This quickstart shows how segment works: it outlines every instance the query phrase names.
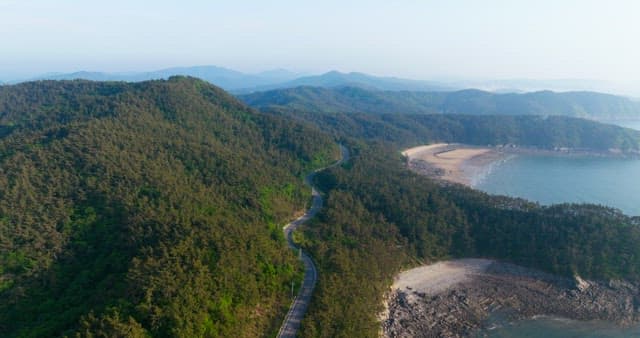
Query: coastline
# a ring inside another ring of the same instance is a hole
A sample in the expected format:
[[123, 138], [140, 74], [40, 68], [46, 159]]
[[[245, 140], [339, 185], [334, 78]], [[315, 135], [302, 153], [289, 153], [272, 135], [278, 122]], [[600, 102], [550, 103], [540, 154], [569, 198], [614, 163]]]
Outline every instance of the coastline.
[[493, 315], [500, 315], [511, 321], [543, 317], [564, 318], [583, 322], [606, 321], [624, 327], [637, 323], [640, 319], [640, 310], [635, 305], [640, 297], [638, 286], [625, 282], [611, 281], [607, 283], [585, 280], [577, 276], [573, 279], [556, 276], [537, 270], [488, 259], [460, 259], [432, 264], [405, 271], [397, 275], [385, 303], [386, 312], [381, 315], [383, 337], [462, 337], [482, 334], [484, 330], [491, 329], [488, 318]]
[[[462, 259], [421, 266], [398, 274], [384, 299], [385, 311], [380, 314], [382, 337], [451, 337], [484, 336], [496, 325], [490, 321], [493, 316], [504, 317], [508, 323], [529, 319], [549, 318], [560, 321], [575, 321], [577, 326], [590, 325], [597, 322], [610, 324], [616, 328], [640, 328], [640, 284], [614, 280], [604, 281], [584, 280], [578, 276], [571, 278], [553, 275], [537, 270], [497, 261], [482, 259]], [[638, 154], [627, 154], [613, 151], [592, 151], [577, 149], [544, 149], [510, 146], [482, 147], [459, 144], [440, 143], [406, 149], [402, 153], [410, 170], [429, 177], [443, 185], [462, 184], [473, 188], [477, 183], [477, 179], [489, 173], [495, 164], [520, 155], [579, 158], [584, 157], [635, 158]]]
[[470, 187], [474, 186], [478, 178], [485, 174], [493, 163], [504, 159], [509, 155], [495, 147], [477, 147], [460, 144], [439, 143], [435, 144], [415, 147], [404, 150], [402, 153], [407, 159], [407, 164], [410, 169], [418, 173], [447, 182], [462, 184]]
[[493, 165], [520, 155], [537, 156], [552, 156], [578, 158], [585, 157], [632, 158], [640, 158], [640, 154], [632, 153], [623, 153], [615, 151], [599, 151], [578, 149], [558, 148], [553, 150], [528, 147], [520, 147], [512, 145], [502, 146], [477, 146], [455, 143], [438, 143], [408, 148], [401, 152], [406, 159], [408, 168], [416, 173], [424, 175], [444, 183], [453, 183], [462, 184], [473, 188], [485, 176], [490, 172]]

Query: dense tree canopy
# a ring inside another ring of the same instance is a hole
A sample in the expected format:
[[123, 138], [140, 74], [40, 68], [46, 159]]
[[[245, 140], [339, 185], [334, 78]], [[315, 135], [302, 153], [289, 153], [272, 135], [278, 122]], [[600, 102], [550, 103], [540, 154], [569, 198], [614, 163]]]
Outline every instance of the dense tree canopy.
[[484, 116], [431, 114], [433, 115], [407, 114], [381, 114], [377, 115], [358, 113], [319, 113], [302, 110], [276, 109], [271, 113], [310, 122], [337, 137], [351, 137], [370, 142], [382, 141], [401, 147], [411, 146], [434, 142], [453, 142], [480, 145], [501, 145], [508, 144], [545, 149], [554, 149], [558, 147], [605, 152], [614, 149], [637, 153], [640, 149], [640, 132], [634, 130], [583, 119], [560, 116], [543, 117], [530, 115], [524, 116], [504, 116], [496, 115]]
[[378, 332], [377, 314], [382, 310], [382, 295], [391, 284], [392, 276], [403, 267], [454, 257], [481, 257], [498, 259], [567, 276], [578, 275], [599, 280], [616, 279], [640, 280], [640, 218], [630, 218], [613, 209], [592, 205], [570, 205], [542, 206], [519, 199], [489, 195], [458, 185], [443, 186], [407, 170], [399, 153], [387, 144], [355, 145], [350, 165], [332, 169], [317, 176], [317, 183], [328, 193], [326, 205], [315, 222], [304, 229], [304, 236], [298, 237], [317, 260], [320, 271], [320, 281], [309, 313], [304, 322], [303, 337], [327, 337], [376, 336]]
[[280, 225], [304, 209], [310, 192], [301, 183], [307, 172], [337, 158], [336, 138], [348, 145], [354, 156], [348, 163], [316, 175], [317, 183], [326, 193], [326, 204], [316, 219], [295, 236], [317, 261], [320, 279], [301, 335], [328, 337], [377, 336], [381, 297], [400, 268], [450, 257], [491, 257], [560, 274], [602, 279], [617, 278], [640, 279], [640, 220], [597, 205], [562, 205], [545, 207], [522, 200], [489, 195], [460, 186], [440, 184], [406, 170], [400, 147], [438, 141], [480, 144], [515, 144], [545, 148], [638, 149], [638, 132], [566, 117], [367, 114], [323, 113], [279, 108], [266, 113], [252, 110], [219, 89], [199, 80], [180, 77], [134, 84], [113, 82], [47, 81], [0, 87], [0, 332], [7, 337], [75, 336], [98, 337], [124, 336], [249, 337], [273, 335], [286, 311], [291, 280], [301, 277], [298, 263], [283, 239]]
[[544, 116], [557, 115], [597, 119], [640, 119], [640, 103], [624, 97], [594, 92], [563, 92], [559, 93], [548, 91], [525, 93], [493, 93], [479, 90], [441, 91], [426, 92], [422, 91], [383, 91], [370, 88], [346, 86], [338, 86], [330, 88], [302, 86], [294, 88], [279, 89], [242, 95], [239, 97], [249, 105], [263, 109], [277, 109], [302, 110], [317, 113], [356, 113], [379, 114], [447, 114], [484, 115], [539, 115]]
[[404, 147], [437, 142], [456, 142], [481, 145], [514, 144], [545, 149], [564, 147], [601, 151], [616, 148], [634, 152], [638, 149], [639, 132], [571, 117], [433, 115], [339, 113], [276, 108], [269, 112], [309, 122], [350, 144], [354, 154], [350, 164], [318, 175], [317, 182], [327, 193], [327, 205], [314, 224], [307, 227], [299, 239], [312, 253], [320, 267], [320, 281], [302, 332], [304, 337], [363, 336], [377, 336], [379, 328], [377, 317], [382, 305], [381, 297], [391, 283], [391, 277], [402, 268], [452, 257], [485, 257], [499, 259], [567, 276], [575, 274], [594, 279], [623, 278], [637, 281], [640, 277], [640, 219], [627, 217], [616, 210], [594, 205], [561, 205], [545, 207], [519, 199], [489, 195], [456, 185], [443, 186], [408, 171], [399, 153]]
[[284, 243], [279, 226], [306, 205], [308, 193], [301, 180], [307, 171], [335, 159], [338, 150], [332, 140], [313, 128], [252, 111], [216, 87], [195, 79], [174, 78], [137, 84], [84, 82], [36, 82], [0, 88], [0, 123], [4, 134], [0, 141], [0, 331], [3, 336], [51, 337], [76, 332], [82, 336], [148, 336], [260, 336], [276, 330], [287, 303], [290, 279], [299, 278], [298, 264]]

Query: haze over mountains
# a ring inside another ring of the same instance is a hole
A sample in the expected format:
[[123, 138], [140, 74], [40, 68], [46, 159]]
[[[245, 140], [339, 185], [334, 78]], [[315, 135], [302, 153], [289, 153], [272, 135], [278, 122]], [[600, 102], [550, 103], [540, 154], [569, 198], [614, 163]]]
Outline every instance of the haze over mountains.
[[[631, 119], [640, 119], [640, 101], [620, 96], [589, 91], [557, 92], [546, 90], [531, 92], [526, 90], [541, 88], [562, 90], [605, 87], [606, 83], [597, 81], [561, 80], [550, 81], [532, 80], [455, 81], [445, 82], [413, 80], [394, 77], [382, 77], [356, 72], [345, 73], [332, 71], [323, 74], [306, 76], [283, 69], [279, 69], [250, 74], [216, 66], [171, 67], [157, 71], [117, 73], [95, 72], [53, 73], [40, 76], [33, 79], [67, 80], [82, 79], [96, 81], [115, 81], [138, 82], [156, 79], [166, 79], [177, 74], [200, 78], [235, 94], [248, 104], [260, 109], [282, 108], [321, 112], [396, 113], [427, 114], [512, 115], [562, 115], [600, 120]], [[467, 88], [482, 88], [487, 90], [469, 89]]]
[[[246, 93], [283, 88], [291, 88], [303, 86], [333, 87], [346, 85], [383, 90], [437, 91], [442, 90], [454, 90], [459, 88], [436, 82], [404, 79], [393, 77], [379, 77], [357, 72], [343, 73], [336, 71], [331, 71], [323, 74], [306, 76], [283, 69], [270, 70], [254, 74], [250, 74], [216, 66], [196, 66], [192, 67], [178, 67], [146, 72], [130, 72], [114, 73], [81, 71], [70, 73], [54, 73], [41, 75], [27, 80], [72, 80], [79, 79], [97, 81], [115, 81], [138, 82], [150, 80], [163, 79], [178, 75], [200, 78], [216, 85], [226, 90], [238, 93]], [[11, 83], [23, 82], [23, 80], [16, 80]]]
[[601, 120], [626, 119], [640, 119], [640, 103], [623, 97], [593, 92], [573, 92], [559, 93], [544, 91], [521, 94], [512, 93], [500, 94], [476, 90], [465, 90], [450, 92], [421, 92], [373, 90], [355, 87], [322, 88], [316, 87], [297, 87], [243, 95], [239, 97], [248, 104], [260, 109], [278, 109], [301, 110], [326, 113], [361, 113], [384, 114], [393, 113], [418, 114], [457, 114], [480, 115], [561, 115]]
[[[640, 329], [640, 208], [640, 181], [640, 45], [639, 2], [627, 1], [323, 1], [92, 1], [0, 0], [0, 273], [0, 338], [80, 337], [189, 338], [467, 337], [504, 335], [496, 327], [538, 317], [568, 319], [577, 326], [603, 323]], [[421, 274], [413, 283], [394, 284], [402, 272], [427, 265], [451, 266], [466, 258], [487, 263], [466, 273]], [[568, 196], [552, 200], [522, 193], [528, 184], [546, 195]], [[493, 179], [518, 190], [494, 190], [480, 184]], [[530, 157], [540, 165], [523, 164], [511, 172], [502, 170]], [[543, 337], [572, 335], [530, 330]], [[583, 189], [594, 185], [595, 200]]]
[[166, 79], [175, 75], [180, 75], [196, 77], [215, 84], [227, 90], [231, 90], [257, 86], [264, 86], [287, 81], [297, 78], [300, 74], [281, 69], [271, 70], [255, 74], [249, 74], [217, 66], [195, 66], [191, 67], [177, 67], [145, 72], [127, 72], [119, 73], [97, 72], [82, 71], [70, 73], [55, 73], [38, 76], [28, 80], [69, 80], [80, 79], [96, 81], [116, 81], [137, 82], [160, 79]]
[[257, 73], [246, 73], [231, 69], [212, 65], [175, 67], [153, 71], [137, 72], [116, 72], [82, 71], [67, 73], [50, 73], [24, 79], [2, 79], [0, 83], [16, 83], [35, 80], [65, 80], [82, 79], [96, 81], [119, 81], [136, 82], [159, 79], [166, 79], [175, 75], [198, 77], [236, 94], [246, 94], [254, 92], [308, 86], [329, 88], [346, 86], [393, 91], [453, 91], [472, 88], [497, 93], [519, 93], [545, 90], [560, 91], [592, 91], [640, 97], [640, 92], [605, 81], [572, 79], [544, 80], [531, 79], [445, 80], [417, 80], [386, 76], [378, 76], [357, 72], [347, 72], [332, 71], [315, 75], [308, 75], [294, 72], [284, 69], [269, 70]]
[[472, 88], [499, 93], [522, 92], [531, 92], [547, 90], [551, 90], [559, 92], [574, 91], [589, 91], [602, 92], [620, 95], [635, 96], [640, 96], [639, 93], [635, 92], [620, 85], [607, 81], [592, 79], [557, 79], [551, 80], [529, 79], [508, 79], [490, 80], [464, 80], [447, 82], [453, 86], [465, 88]]
[[302, 77], [282, 83], [245, 89], [241, 92], [261, 91], [273, 89], [292, 88], [303, 86], [311, 86], [327, 88], [346, 86], [350, 86], [381, 90], [404, 91], [450, 91], [458, 88], [446, 84], [432, 81], [425, 81], [404, 79], [395, 77], [379, 77], [357, 72], [343, 73], [336, 71], [332, 71], [319, 75]]

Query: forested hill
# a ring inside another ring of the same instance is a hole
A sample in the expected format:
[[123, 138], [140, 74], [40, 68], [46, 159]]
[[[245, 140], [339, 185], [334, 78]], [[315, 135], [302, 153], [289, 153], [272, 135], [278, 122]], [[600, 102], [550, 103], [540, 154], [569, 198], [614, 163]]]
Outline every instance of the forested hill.
[[352, 154], [349, 165], [322, 172], [316, 178], [320, 188], [328, 192], [325, 206], [311, 226], [304, 229], [300, 241], [313, 256], [319, 271], [319, 283], [302, 328], [301, 337], [377, 337], [380, 328], [379, 315], [383, 309], [383, 295], [388, 292], [394, 275], [404, 268], [454, 257], [486, 257], [536, 268], [571, 278], [576, 274], [588, 279], [603, 280], [626, 280], [640, 283], [640, 218], [630, 218], [613, 209], [592, 205], [557, 205], [548, 207], [505, 196], [491, 196], [463, 186], [441, 186], [426, 177], [408, 171], [397, 149], [378, 142], [349, 143]]
[[0, 336], [5, 337], [202, 337], [248, 337], [273, 336], [286, 312], [291, 283], [301, 278], [295, 256], [287, 247], [281, 231], [282, 223], [304, 208], [309, 196], [301, 180], [307, 172], [336, 160], [339, 151], [333, 140], [340, 137], [354, 154], [348, 164], [318, 175], [317, 182], [327, 193], [326, 205], [313, 225], [297, 236], [317, 261], [320, 279], [301, 336], [376, 336], [378, 331], [376, 320], [381, 297], [392, 275], [408, 264], [453, 256], [493, 257], [566, 275], [577, 273], [586, 277], [640, 279], [640, 222], [610, 209], [592, 206], [545, 207], [505, 197], [493, 197], [461, 187], [443, 187], [406, 170], [397, 150], [403, 145], [440, 141], [486, 144], [534, 142], [536, 138], [546, 147], [568, 145], [575, 147], [638, 149], [638, 132], [568, 117], [329, 113], [282, 108], [260, 114], [213, 85], [193, 78], [175, 77], [167, 80], [136, 83], [73, 81], [42, 81], [0, 87]]
[[640, 131], [578, 118], [559, 116], [542, 117], [538, 116], [507, 116], [499, 115], [485, 116], [429, 114], [406, 114], [324, 113], [311, 112], [300, 109], [273, 109], [271, 113], [312, 123], [321, 129], [331, 133], [338, 137], [351, 137], [371, 142], [387, 142], [399, 148], [435, 142], [443, 142], [464, 143], [478, 145], [503, 145], [508, 144], [550, 150], [558, 148], [567, 148], [599, 152], [608, 152], [615, 149], [636, 154], [640, 151]]
[[302, 109], [315, 112], [365, 113], [374, 114], [390, 113], [429, 114], [439, 113], [450, 114], [485, 115], [560, 115], [596, 119], [640, 119], [640, 103], [623, 97], [593, 92], [570, 92], [558, 93], [546, 91], [518, 94], [499, 94], [476, 90], [466, 90], [450, 92], [384, 91], [354, 87], [323, 88], [322, 87], [301, 87], [260, 92], [239, 96], [246, 104], [263, 109], [285, 108], [290, 109]]
[[100, 337], [184, 336], [256, 337], [276, 331], [288, 303], [291, 281], [300, 278], [294, 254], [287, 249], [280, 229], [282, 222], [304, 208], [309, 192], [301, 184], [306, 171], [334, 160], [339, 152], [332, 140], [316, 129], [278, 117], [256, 113], [216, 87], [197, 79], [177, 77], [167, 80], [132, 84], [77, 81], [47, 81], [0, 87], [0, 295], [0, 336], [13, 337], [95, 336]]

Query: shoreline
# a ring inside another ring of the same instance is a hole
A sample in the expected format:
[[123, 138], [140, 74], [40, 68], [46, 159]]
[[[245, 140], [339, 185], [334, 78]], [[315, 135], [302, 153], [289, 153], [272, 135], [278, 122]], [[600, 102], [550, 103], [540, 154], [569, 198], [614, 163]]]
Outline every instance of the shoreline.
[[553, 275], [537, 270], [493, 260], [468, 258], [441, 262], [415, 268], [398, 274], [385, 301], [385, 312], [380, 315], [383, 337], [461, 337], [479, 334], [490, 328], [488, 319], [492, 315], [499, 314], [511, 321], [535, 318], [541, 316], [574, 320], [583, 322], [602, 321], [625, 327], [640, 322], [640, 309], [635, 306], [640, 298], [639, 286], [624, 282], [612, 281], [607, 283], [581, 279], [578, 275], [573, 279]]
[[[553, 318], [575, 321], [580, 325], [596, 322], [608, 323], [617, 328], [637, 327], [640, 320], [640, 284], [621, 281], [597, 281], [552, 275], [541, 271], [492, 260], [480, 259], [462, 259], [421, 266], [398, 274], [384, 299], [384, 312], [380, 314], [382, 337], [454, 337], [481, 336], [490, 331], [492, 315], [503, 316], [508, 322], [539, 318]], [[552, 150], [511, 146], [503, 147], [482, 147], [459, 144], [440, 143], [406, 149], [402, 153], [410, 170], [429, 177], [443, 185], [460, 184], [475, 188], [474, 179], [487, 174], [496, 163], [521, 155], [575, 158], [587, 157], [616, 158], [638, 158], [637, 154], [560, 149]]]
[[554, 156], [567, 158], [596, 157], [623, 158], [640, 158], [640, 155], [633, 153], [624, 153], [612, 151], [600, 151], [560, 148], [553, 150], [529, 147], [507, 146], [478, 146], [455, 143], [438, 143], [409, 148], [402, 151], [402, 155], [406, 158], [406, 162], [409, 169], [419, 174], [438, 180], [443, 183], [455, 183], [474, 188], [480, 180], [490, 172], [493, 165], [502, 161], [506, 161], [514, 157], [522, 155], [535, 156]]
[[482, 176], [492, 164], [508, 157], [508, 155], [494, 147], [478, 147], [460, 144], [437, 143], [435, 144], [410, 148], [403, 151], [402, 153], [407, 159], [407, 165], [412, 171], [447, 182], [457, 183], [472, 187], [476, 184], [477, 178]]

